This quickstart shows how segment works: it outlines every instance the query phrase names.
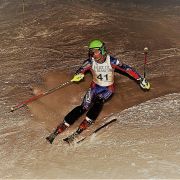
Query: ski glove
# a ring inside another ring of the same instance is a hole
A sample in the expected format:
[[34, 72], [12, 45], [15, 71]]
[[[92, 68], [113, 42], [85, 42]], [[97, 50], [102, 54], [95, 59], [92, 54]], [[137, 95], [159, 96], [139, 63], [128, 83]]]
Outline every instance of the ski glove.
[[140, 87], [145, 90], [149, 90], [150, 88], [150, 84], [145, 78], [141, 78], [140, 81]]
[[84, 74], [80, 73], [75, 75], [74, 74], [73, 80], [72, 78], [71, 82], [77, 82], [81, 81], [84, 77]]

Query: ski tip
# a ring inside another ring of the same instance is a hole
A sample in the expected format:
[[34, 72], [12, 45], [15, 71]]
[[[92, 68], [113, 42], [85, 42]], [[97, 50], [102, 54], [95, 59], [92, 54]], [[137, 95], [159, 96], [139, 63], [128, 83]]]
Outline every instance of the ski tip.
[[110, 121], [113, 122], [117, 121], [117, 118], [115, 118]]
[[114, 118], [109, 121], [105, 123], [108, 125], [118, 120], [116, 119], [118, 118]]

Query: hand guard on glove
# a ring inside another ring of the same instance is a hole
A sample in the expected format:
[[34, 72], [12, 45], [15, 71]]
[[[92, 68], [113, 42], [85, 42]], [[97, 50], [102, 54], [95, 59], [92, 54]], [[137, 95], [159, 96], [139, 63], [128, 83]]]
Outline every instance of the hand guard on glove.
[[141, 78], [140, 81], [140, 87], [145, 90], [149, 90], [150, 88], [150, 84], [145, 78]]
[[84, 74], [80, 73], [75, 75], [74, 74], [73, 80], [72, 78], [71, 82], [77, 82], [81, 81], [84, 77]]

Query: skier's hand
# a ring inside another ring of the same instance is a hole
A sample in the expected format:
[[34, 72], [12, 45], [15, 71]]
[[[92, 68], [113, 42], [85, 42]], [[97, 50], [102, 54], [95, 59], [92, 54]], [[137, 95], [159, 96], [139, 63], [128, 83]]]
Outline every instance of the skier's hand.
[[149, 90], [150, 88], [150, 84], [145, 78], [141, 78], [140, 81], [140, 87], [145, 90]]
[[71, 82], [79, 82], [80, 81], [84, 78], [84, 74], [83, 73], [79, 73], [79, 74], [74, 75], [73, 80], [72, 78]]

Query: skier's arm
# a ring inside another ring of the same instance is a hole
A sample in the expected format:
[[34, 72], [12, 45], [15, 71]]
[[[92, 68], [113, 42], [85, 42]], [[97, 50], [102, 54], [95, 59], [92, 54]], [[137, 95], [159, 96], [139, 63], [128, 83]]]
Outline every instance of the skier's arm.
[[114, 59], [115, 60], [111, 61], [111, 64], [113, 68], [114, 68], [116, 72], [127, 75], [134, 79], [135, 80], [139, 81], [142, 77], [137, 71], [130, 66], [119, 61], [120, 60]]
[[84, 61], [82, 66], [77, 70], [72, 80], [70, 81], [73, 82], [77, 82], [81, 81], [84, 77], [84, 75], [87, 71], [91, 69], [91, 62], [88, 58], [88, 60]]
[[88, 58], [87, 60], [85, 60], [81, 66], [76, 72], [75, 74], [79, 74], [80, 73], [84, 74], [91, 69], [91, 62]]
[[123, 63], [116, 59], [112, 60], [114, 61], [111, 61], [112, 66], [115, 70], [116, 72], [127, 75], [133, 79], [137, 81], [141, 88], [144, 89], [149, 90], [150, 88], [150, 83], [138, 73], [135, 69], [128, 65]]

